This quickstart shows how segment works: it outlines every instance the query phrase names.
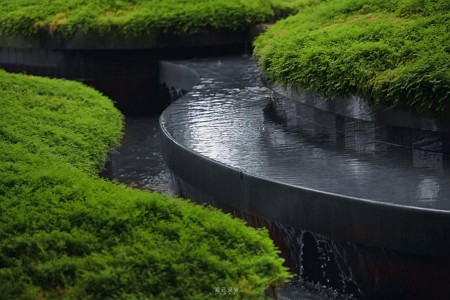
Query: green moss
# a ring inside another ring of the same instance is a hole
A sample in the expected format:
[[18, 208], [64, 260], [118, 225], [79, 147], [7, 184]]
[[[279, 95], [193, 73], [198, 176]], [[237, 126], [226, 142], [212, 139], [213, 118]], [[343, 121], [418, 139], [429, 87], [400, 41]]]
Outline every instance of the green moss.
[[92, 89], [75, 82], [9, 74], [0, 70], [0, 294], [2, 299], [38, 299], [55, 298], [78, 299], [216, 299], [215, 287], [232, 287], [238, 289], [237, 299], [260, 299], [267, 286], [285, 281], [288, 275], [266, 231], [249, 228], [242, 222], [214, 210], [162, 195], [135, 190], [103, 180], [96, 175], [105, 158], [107, 151], [118, 143], [122, 126], [122, 117], [109, 100]]
[[0, 16], [0, 35], [31, 35], [44, 28], [53, 33], [61, 33], [68, 36], [79, 30], [86, 31], [95, 31], [103, 34], [113, 31], [128, 36], [148, 35], [157, 32], [193, 33], [205, 28], [213, 28], [237, 30], [245, 28], [251, 24], [278, 19], [297, 12], [305, 7], [316, 4], [325, 0], [170, 0], [40, 0], [0, 0], [1, 9]]
[[450, 25], [450, 2], [446, 0], [403, 0], [399, 1], [379, 0], [331, 0], [320, 5], [306, 9], [297, 15], [279, 22], [255, 42], [255, 56], [264, 73], [270, 78], [283, 86], [300, 87], [308, 90], [321, 92], [328, 96], [357, 94], [374, 103], [393, 108], [401, 108], [428, 115], [448, 117], [450, 110]]
[[110, 1], [100, 0], [0, 0], [1, 9], [0, 16], [0, 35], [29, 35], [44, 27], [53, 32], [58, 32], [68, 35], [79, 29], [86, 31], [94, 30], [103, 33], [113, 30], [128, 36], [152, 33], [158, 31], [193, 32], [205, 27], [235, 29], [242, 28], [252, 23], [263, 21], [271, 17], [273, 13], [268, 0], [231, 0], [227, 1], [215, 0], [188, 1], [184, 0], [114, 0]]
[[293, 15], [301, 11], [307, 7], [318, 5], [320, 3], [328, 1], [326, 0], [271, 0], [271, 5], [274, 12], [275, 19], [279, 19], [284, 18], [288, 16]]

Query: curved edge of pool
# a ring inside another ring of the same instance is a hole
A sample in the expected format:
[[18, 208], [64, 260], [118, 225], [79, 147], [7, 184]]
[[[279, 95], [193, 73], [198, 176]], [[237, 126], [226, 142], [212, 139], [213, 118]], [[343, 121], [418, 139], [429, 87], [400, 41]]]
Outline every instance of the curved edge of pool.
[[[194, 192], [188, 195], [200, 201], [211, 199], [269, 220], [300, 229], [325, 235], [333, 239], [353, 242], [407, 253], [449, 259], [450, 253], [450, 211], [421, 208], [384, 203], [325, 192], [304, 187], [294, 186], [266, 178], [254, 176], [201, 155], [181, 144], [169, 134], [165, 127], [166, 121], [165, 114], [167, 110], [161, 114], [160, 122], [163, 156], [176, 181], [187, 189]], [[176, 70], [183, 73], [187, 68], [181, 68]]]
[[411, 112], [398, 109], [390, 109], [382, 105], [374, 106], [367, 101], [360, 97], [355, 95], [350, 95], [345, 97], [341, 96], [330, 99], [318, 93], [310, 92], [300, 88], [284, 88], [263, 77], [262, 80], [264, 85], [276, 93], [281, 95], [294, 102], [298, 102], [318, 109], [360, 121], [379, 123], [386, 125], [420, 130], [425, 131], [441, 132], [450, 133], [450, 119], [436, 118], [418, 115]]

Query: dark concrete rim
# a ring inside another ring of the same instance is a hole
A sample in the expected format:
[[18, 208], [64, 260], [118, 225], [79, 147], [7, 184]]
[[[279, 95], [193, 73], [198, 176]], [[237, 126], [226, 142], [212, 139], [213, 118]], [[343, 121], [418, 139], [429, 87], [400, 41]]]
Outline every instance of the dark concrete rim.
[[[291, 88], [284, 88], [267, 79], [263, 78], [263, 84], [275, 93], [280, 95], [289, 100], [300, 102], [308, 106], [356, 120], [360, 121], [385, 124], [402, 128], [417, 129], [427, 131], [443, 132], [450, 133], [450, 120], [422, 116], [409, 112], [396, 109], [390, 110], [383, 106], [379, 105], [375, 107], [371, 105], [361, 97], [352, 95], [347, 97], [339, 97], [332, 99], [325, 97], [319, 93], [308, 92], [300, 88], [295, 89]], [[346, 110], [346, 105], [350, 105], [354, 108], [359, 107], [364, 107], [360, 113], [351, 112]], [[315, 101], [309, 101], [304, 99], [307, 98], [314, 98]]]
[[338, 240], [350, 241], [366, 245], [395, 250], [411, 254], [445, 258], [450, 258], [450, 211], [435, 209], [406, 206], [397, 204], [383, 203], [371, 200], [341, 195], [288, 184], [267, 178], [256, 176], [201, 155], [181, 144], [171, 136], [165, 126], [165, 116], [167, 110], [161, 114], [160, 122], [163, 156], [169, 168], [174, 175], [212, 199], [270, 220], [300, 229], [319, 233]]
[[60, 33], [53, 33], [47, 28], [42, 28], [36, 33], [30, 36], [14, 35], [0, 35], [0, 47], [31, 49], [33, 48], [57, 50], [59, 51], [68, 50], [127, 50], [150, 49], [163, 51], [167, 48], [171, 48], [180, 49], [192, 47], [221, 46], [236, 44], [250, 44], [250, 35], [254, 26], [248, 26], [239, 30], [208, 28], [199, 29], [198, 31], [190, 33], [162, 32], [156, 31], [135, 36], [127, 36], [120, 32], [112, 31], [105, 33], [94, 31], [83, 32], [80, 28], [70, 35], [64, 35]]

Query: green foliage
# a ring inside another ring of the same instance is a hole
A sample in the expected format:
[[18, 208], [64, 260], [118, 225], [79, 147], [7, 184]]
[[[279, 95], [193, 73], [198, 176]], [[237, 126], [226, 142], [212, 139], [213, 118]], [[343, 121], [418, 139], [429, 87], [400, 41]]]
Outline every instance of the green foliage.
[[288, 16], [296, 14], [307, 7], [312, 6], [318, 5], [319, 4], [328, 0], [271, 0], [271, 5], [274, 12], [275, 19], [285, 18]]
[[244, 223], [216, 210], [154, 193], [139, 191], [101, 179], [96, 174], [110, 148], [117, 145], [122, 127], [122, 117], [109, 100], [92, 89], [75, 82], [47, 79], [23, 75], [13, 75], [0, 70], [0, 299], [41, 299], [54, 298], [79, 299], [216, 299], [215, 287], [237, 287], [236, 299], [260, 299], [266, 287], [283, 282], [289, 277], [266, 230], [248, 228]]
[[193, 33], [205, 28], [215, 28], [236, 30], [242, 29], [251, 24], [282, 18], [295, 13], [304, 8], [327, 0], [172, 0], [20, 0], [0, 0], [0, 5], [3, 9], [0, 13], [0, 35], [31, 35], [44, 28], [53, 33], [59, 33], [68, 36], [79, 30], [86, 31], [94, 31], [105, 34], [111, 31], [117, 32], [127, 36], [134, 36], [170, 31], [180, 33]]
[[26, 148], [29, 152], [40, 156], [44, 159], [50, 160], [57, 156], [62, 158], [69, 163], [91, 174], [95, 174], [102, 165], [106, 154], [109, 149], [116, 145], [121, 136], [122, 118], [111, 102], [102, 97], [96, 90], [86, 88], [80, 84], [61, 80], [48, 80], [32, 76], [15, 75], [0, 71], [0, 90], [1, 94], [0, 121], [0, 137], [4, 140], [14, 144], [19, 144]]
[[313, 7], [307, 8], [295, 16], [279, 22], [255, 42], [255, 57], [266, 76], [284, 86], [301, 87], [308, 90], [321, 92], [328, 96], [355, 94], [359, 95], [371, 102], [393, 108], [401, 108], [432, 116], [448, 117], [450, 109], [450, 2], [446, 0], [403, 0], [399, 1], [381, 0], [331, 0]]
[[128, 36], [153, 33], [157, 31], [194, 32], [206, 27], [231, 29], [233, 30], [242, 28], [256, 22], [260, 22], [271, 18], [273, 14], [269, 0], [230, 0], [226, 1], [216, 0], [114, 0], [107, 1], [103, 0], [0, 0], [0, 5], [3, 9], [0, 13], [0, 35], [29, 35], [44, 27], [53, 32], [59, 32], [66, 35], [70, 35], [78, 29], [85, 31], [95, 30], [101, 33], [106, 33], [113, 30]]

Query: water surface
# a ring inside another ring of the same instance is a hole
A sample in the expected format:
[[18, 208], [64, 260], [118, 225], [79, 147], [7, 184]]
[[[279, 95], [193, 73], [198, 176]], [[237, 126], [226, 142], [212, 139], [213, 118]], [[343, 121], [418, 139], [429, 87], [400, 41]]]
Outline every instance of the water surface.
[[167, 168], [163, 160], [161, 152], [160, 135], [158, 121], [160, 116], [127, 116], [125, 122], [125, 132], [120, 146], [109, 155], [109, 165], [104, 175], [116, 181], [133, 187], [165, 193], [173, 194], [170, 184], [170, 176]]
[[[448, 159], [443, 153], [413, 149], [380, 141], [370, 125], [346, 120], [342, 121], [340, 117], [313, 108], [313, 114], [298, 114], [294, 122], [282, 114], [290, 111], [279, 107], [283, 104], [281, 97], [262, 85], [257, 67], [248, 57], [205, 59], [180, 62], [200, 73], [201, 81], [193, 90], [167, 109], [163, 114], [161, 124], [177, 142], [202, 155], [223, 164], [249, 174], [296, 186], [373, 201], [431, 209], [450, 210], [450, 176]], [[311, 111], [311, 107], [304, 105], [304, 112]]]

